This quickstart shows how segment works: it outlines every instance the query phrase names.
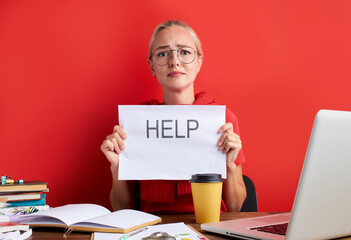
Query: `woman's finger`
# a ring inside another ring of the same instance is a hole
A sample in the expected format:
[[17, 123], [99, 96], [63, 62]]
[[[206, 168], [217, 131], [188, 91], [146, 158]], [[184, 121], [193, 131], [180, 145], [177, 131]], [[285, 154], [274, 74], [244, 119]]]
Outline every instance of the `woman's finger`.
[[229, 123], [226, 123], [221, 126], [217, 133], [222, 133], [228, 130], [234, 131], [233, 130], [233, 125], [230, 121]]
[[114, 133], [118, 133], [119, 135], [123, 140], [127, 138], [127, 134], [126, 133], [122, 127], [118, 125], [116, 125], [113, 130]]
[[226, 143], [225, 144], [226, 140], [227, 137], [228, 133], [229, 132], [224, 132], [221, 136], [217, 143], [218, 148], [221, 152], [224, 148]]
[[101, 146], [101, 150], [104, 152], [108, 151], [112, 151], [114, 150], [114, 146], [112, 142], [109, 140], [104, 140], [103, 144]]
[[221, 150], [225, 153], [229, 151], [233, 146], [235, 147], [239, 147], [241, 150], [241, 141], [240, 137], [236, 134], [232, 132], [230, 133], [228, 133], [225, 138], [223, 144], [220, 149]]
[[124, 142], [118, 133], [116, 131], [115, 135], [116, 141], [117, 139], [118, 146], [120, 150], [124, 150], [125, 149], [125, 145]]
[[226, 153], [231, 150], [239, 152], [241, 150], [242, 146], [241, 141], [235, 141], [231, 142], [227, 142], [229, 143], [227, 144], [222, 152], [225, 153]]
[[229, 129], [227, 129], [221, 136], [217, 143], [218, 147], [219, 150], [223, 150], [226, 146], [228, 142], [233, 141], [237, 140], [235, 139], [240, 139], [240, 137], [232, 131]]
[[117, 139], [116, 138], [112, 138], [111, 140], [114, 146], [115, 153], [116, 152], [119, 154], [121, 151], [118, 145]]

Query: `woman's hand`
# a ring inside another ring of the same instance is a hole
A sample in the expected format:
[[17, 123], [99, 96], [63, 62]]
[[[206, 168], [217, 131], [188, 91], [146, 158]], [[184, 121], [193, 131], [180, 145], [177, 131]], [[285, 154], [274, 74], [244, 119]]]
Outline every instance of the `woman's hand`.
[[242, 170], [241, 165], [236, 166], [235, 161], [239, 153], [242, 148], [242, 143], [240, 139], [240, 136], [234, 133], [232, 123], [225, 123], [217, 132], [222, 134], [217, 143], [218, 149], [224, 153], [226, 153], [227, 175], [227, 179], [223, 184], [223, 189], [222, 196], [228, 210], [238, 212], [241, 208], [244, 201], [246, 197], [246, 190], [242, 175]]
[[119, 155], [125, 148], [124, 140], [128, 137], [124, 130], [121, 126], [116, 125], [113, 130], [112, 134], [108, 135], [101, 145], [101, 151], [105, 154], [106, 158], [110, 161], [111, 165], [112, 181], [112, 186], [110, 196], [110, 200], [112, 207], [115, 211], [118, 210], [127, 208], [134, 209], [137, 207], [138, 192], [137, 189], [137, 182], [135, 181], [119, 180], [118, 175]]
[[113, 128], [113, 133], [107, 136], [105, 140], [103, 142], [101, 146], [101, 150], [105, 155], [106, 157], [114, 167], [118, 167], [119, 163], [119, 154], [125, 149], [125, 145], [123, 141], [127, 138], [127, 136], [124, 130], [121, 126], [117, 125]]
[[233, 131], [233, 127], [232, 123], [225, 123], [218, 131], [218, 133], [222, 133], [222, 134], [217, 143], [218, 149], [219, 150], [223, 152], [221, 153], [226, 153], [226, 159], [227, 167], [231, 167], [236, 168], [235, 161], [242, 147], [242, 143], [239, 135], [238, 135]]

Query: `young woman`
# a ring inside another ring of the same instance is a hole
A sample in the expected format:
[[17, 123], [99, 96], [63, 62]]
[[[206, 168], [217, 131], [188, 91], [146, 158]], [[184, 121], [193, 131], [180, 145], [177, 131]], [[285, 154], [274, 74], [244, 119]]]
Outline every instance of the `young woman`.
[[[194, 94], [194, 81], [201, 68], [203, 60], [203, 54], [200, 42], [195, 32], [186, 23], [178, 21], [167, 21], [155, 27], [149, 46], [149, 57], [148, 61], [151, 72], [162, 86], [163, 92], [163, 102], [159, 102], [155, 99], [144, 103], [154, 105], [162, 104], [167, 105], [191, 104], [198, 105], [215, 105], [214, 99], [204, 92]], [[159, 180], [137, 181], [128, 181], [118, 180], [119, 155], [125, 148], [123, 140], [127, 139], [127, 134], [121, 126], [115, 125], [112, 134], [108, 135], [101, 145], [101, 149], [111, 164], [111, 168], [113, 184], [110, 196], [111, 203], [114, 210], [126, 208], [136, 208], [148, 212], [176, 212], [181, 213], [194, 212], [190, 185], [188, 181]], [[218, 131], [219, 137], [218, 142], [214, 143], [222, 153], [226, 154], [227, 178], [224, 182], [223, 189], [221, 211], [239, 211], [246, 197], [246, 189], [243, 181], [241, 164], [246, 160], [241, 150], [242, 146], [239, 134], [238, 122], [236, 117], [227, 107], [226, 116], [226, 122]]]

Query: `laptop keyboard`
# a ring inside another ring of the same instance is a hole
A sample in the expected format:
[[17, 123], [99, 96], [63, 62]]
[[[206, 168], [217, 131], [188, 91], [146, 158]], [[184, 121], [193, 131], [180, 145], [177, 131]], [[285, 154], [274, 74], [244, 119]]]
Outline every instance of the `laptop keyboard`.
[[250, 228], [250, 230], [255, 230], [263, 232], [271, 233], [281, 235], [285, 235], [287, 229], [288, 223], [282, 223], [284, 224], [279, 224], [263, 226], [260, 227]]

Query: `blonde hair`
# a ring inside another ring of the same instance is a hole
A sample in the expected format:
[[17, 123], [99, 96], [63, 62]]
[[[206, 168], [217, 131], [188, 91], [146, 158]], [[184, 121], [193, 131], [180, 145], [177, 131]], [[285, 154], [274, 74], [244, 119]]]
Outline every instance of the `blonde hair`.
[[195, 32], [189, 25], [184, 22], [177, 20], [168, 20], [158, 25], [154, 30], [151, 37], [149, 45], [149, 59], [151, 58], [152, 54], [152, 46], [154, 41], [157, 34], [163, 30], [172, 26], [178, 26], [182, 27], [189, 32], [189, 33], [193, 38], [196, 48], [196, 50], [199, 55], [203, 55], [203, 53], [200, 40]]

